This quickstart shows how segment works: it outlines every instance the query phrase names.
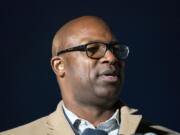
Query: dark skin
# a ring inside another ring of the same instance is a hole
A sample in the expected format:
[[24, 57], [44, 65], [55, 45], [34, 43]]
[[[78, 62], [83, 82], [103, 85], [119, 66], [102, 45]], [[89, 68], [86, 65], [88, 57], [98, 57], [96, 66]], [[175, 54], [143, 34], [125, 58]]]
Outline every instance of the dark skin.
[[[92, 59], [88, 57], [85, 52], [77, 51], [66, 53], [58, 56], [54, 55], [60, 50], [80, 45], [86, 43], [90, 41], [99, 41], [107, 43], [116, 40], [114, 37], [112, 32], [108, 25], [102, 20], [99, 18], [91, 16], [84, 16], [71, 21], [66, 24], [57, 32], [53, 41], [53, 47], [52, 52], [53, 56], [51, 60], [51, 64], [54, 71], [56, 75], [59, 85], [61, 89], [62, 98], [66, 107], [71, 111], [81, 118], [85, 119], [92, 123], [96, 127], [102, 122], [110, 118], [113, 114], [117, 108], [118, 98], [123, 84], [124, 68], [124, 61], [118, 60], [109, 49], [102, 58], [98, 59]], [[118, 73], [116, 81], [112, 81], [113, 75], [105, 75], [105, 73], [113, 71], [119, 72]]]

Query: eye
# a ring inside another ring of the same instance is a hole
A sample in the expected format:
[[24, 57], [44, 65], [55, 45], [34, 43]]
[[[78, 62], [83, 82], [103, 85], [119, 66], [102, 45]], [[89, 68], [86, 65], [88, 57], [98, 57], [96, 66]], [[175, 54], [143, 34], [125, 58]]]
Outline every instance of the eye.
[[94, 53], [98, 51], [99, 50], [99, 46], [95, 45], [91, 46], [88, 46], [87, 51], [90, 51], [88, 52]]
[[113, 51], [120, 51], [120, 45], [117, 44], [115, 45], [112, 46]]

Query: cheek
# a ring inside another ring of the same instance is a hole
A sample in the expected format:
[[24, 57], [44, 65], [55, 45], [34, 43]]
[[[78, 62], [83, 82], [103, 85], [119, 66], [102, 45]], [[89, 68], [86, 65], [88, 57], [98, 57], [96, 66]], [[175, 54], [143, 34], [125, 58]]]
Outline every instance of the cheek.
[[97, 61], [93, 60], [87, 62], [88, 67], [87, 72], [88, 70], [88, 78], [90, 81], [91, 85], [94, 85], [92, 84], [94, 80], [95, 81], [97, 77], [97, 68], [96, 70], [97, 65]]
[[91, 82], [91, 79], [94, 79], [95, 75], [94, 75], [95, 73], [94, 68], [96, 63], [94, 62], [90, 59], [82, 54], [76, 53], [77, 54], [67, 61], [67, 66], [66, 64], [67, 70], [67, 72], [68, 78], [75, 79], [72, 81], [79, 81], [79, 83], [86, 83], [86, 85]]

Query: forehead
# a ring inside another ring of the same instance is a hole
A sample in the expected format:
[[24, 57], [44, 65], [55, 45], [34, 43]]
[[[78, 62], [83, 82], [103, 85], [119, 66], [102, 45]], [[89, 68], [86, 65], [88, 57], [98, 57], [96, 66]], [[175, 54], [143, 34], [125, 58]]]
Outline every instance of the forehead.
[[68, 37], [67, 35], [67, 46], [72, 47], [89, 42], [90, 41], [95, 41], [110, 42], [112, 40], [113, 36], [113, 35], [110, 28], [109, 29], [108, 25], [101, 21], [93, 21], [95, 22], [82, 23], [78, 25], [77, 25], [70, 30], [70, 33]]

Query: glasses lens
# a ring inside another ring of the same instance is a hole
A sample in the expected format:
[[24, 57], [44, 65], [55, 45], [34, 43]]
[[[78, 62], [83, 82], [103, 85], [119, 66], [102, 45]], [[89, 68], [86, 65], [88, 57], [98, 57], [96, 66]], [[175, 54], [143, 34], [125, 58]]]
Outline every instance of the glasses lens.
[[117, 44], [113, 46], [113, 52], [115, 56], [119, 59], [126, 59], [127, 58], [129, 53], [129, 49], [127, 45], [123, 44]]
[[88, 44], [87, 47], [87, 55], [92, 58], [99, 58], [103, 56], [105, 51], [106, 47], [103, 43], [91, 43], [93, 44]]

